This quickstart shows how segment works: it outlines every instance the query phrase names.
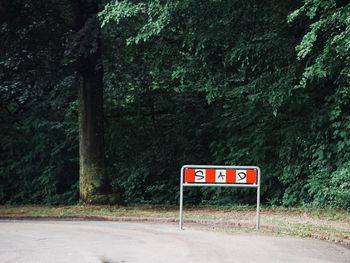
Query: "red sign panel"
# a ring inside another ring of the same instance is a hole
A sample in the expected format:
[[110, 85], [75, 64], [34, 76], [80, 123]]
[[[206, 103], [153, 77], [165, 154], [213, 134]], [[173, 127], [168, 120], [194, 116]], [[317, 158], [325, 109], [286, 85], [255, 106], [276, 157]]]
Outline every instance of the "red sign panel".
[[236, 169], [218, 169], [208, 168], [210, 169], [185, 168], [184, 183], [214, 183], [221, 184], [257, 184], [257, 170], [253, 169], [244, 169], [240, 170]]

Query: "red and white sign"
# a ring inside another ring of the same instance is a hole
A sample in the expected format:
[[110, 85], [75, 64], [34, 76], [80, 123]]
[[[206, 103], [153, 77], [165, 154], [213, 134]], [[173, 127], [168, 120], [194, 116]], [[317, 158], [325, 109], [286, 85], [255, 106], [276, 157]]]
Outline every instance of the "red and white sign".
[[212, 169], [214, 168], [205, 169], [185, 168], [184, 173], [184, 183], [200, 183], [235, 184], [257, 184], [257, 170], [255, 169], [237, 170], [239, 169]]

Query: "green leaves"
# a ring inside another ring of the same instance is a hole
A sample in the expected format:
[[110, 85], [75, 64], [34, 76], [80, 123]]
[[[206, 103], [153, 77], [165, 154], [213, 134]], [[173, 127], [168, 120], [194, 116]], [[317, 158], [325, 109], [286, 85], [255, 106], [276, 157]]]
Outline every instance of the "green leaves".
[[129, 36], [127, 39], [127, 44], [135, 44], [146, 41], [151, 38], [160, 34], [163, 29], [170, 23], [171, 19], [175, 12], [186, 7], [188, 1], [162, 1], [159, 0], [155, 1], [145, 1], [134, 4], [129, 1], [112, 1], [106, 4], [104, 10], [100, 12], [99, 16], [102, 22], [102, 27], [113, 22], [117, 25], [131, 18], [135, 18], [135, 21], [142, 21], [135, 35]]
[[100, 12], [99, 16], [102, 22], [101, 26], [103, 27], [110, 23], [111, 22], [115, 22], [118, 24], [122, 21], [127, 18], [133, 17], [141, 13], [141, 12], [145, 12], [145, 5], [142, 3], [134, 4], [127, 0], [121, 1], [116, 0], [110, 2], [105, 5], [103, 11]]
[[305, 35], [304, 36], [300, 44], [296, 47], [298, 59], [302, 59], [304, 58], [311, 52], [315, 42], [317, 38], [318, 32], [322, 26], [322, 22], [320, 21], [314, 23], [310, 26], [311, 30]]
[[[261, 166], [263, 173], [262, 193], [264, 203], [290, 206], [307, 204], [349, 207], [349, 196], [346, 191], [349, 183], [350, 137], [350, 27], [349, 2], [338, 0], [305, 0], [298, 3], [283, 1], [228, 0], [212, 1], [117, 1], [106, 1], [99, 16], [102, 28], [104, 77], [106, 125], [107, 169], [112, 181], [112, 189], [121, 194], [126, 202], [153, 203], [176, 203], [178, 199], [179, 168], [186, 163], [240, 164]], [[77, 191], [77, 118], [75, 66], [78, 49], [76, 44], [84, 39], [83, 52], [94, 51], [95, 38], [84, 30], [70, 38], [74, 21], [70, 4], [41, 1], [21, 9], [14, 5], [6, 15], [7, 22], [0, 25], [0, 31], [4, 40], [0, 46], [0, 80], [2, 149], [0, 175], [7, 183], [0, 187], [0, 202], [40, 201], [56, 203], [75, 200]], [[250, 192], [235, 193], [211, 189], [191, 192], [188, 199], [192, 203], [216, 203], [255, 200]], [[25, 11], [23, 15], [17, 15], [17, 10]], [[16, 195], [12, 189], [20, 189]]]
[[309, 58], [304, 70], [303, 78], [300, 84], [304, 88], [307, 84], [307, 80], [311, 81], [328, 78], [337, 77], [339, 82], [344, 80], [349, 83], [349, 76], [343, 73], [349, 68], [350, 58], [349, 59], [350, 35], [349, 19], [350, 15], [350, 3], [341, 4], [336, 1], [329, 1], [316, 0], [312, 1], [304, 1], [304, 5], [289, 15], [287, 20], [291, 23], [299, 17], [304, 15], [310, 20], [310, 25], [307, 33], [305, 34], [300, 43], [296, 48], [299, 59]]

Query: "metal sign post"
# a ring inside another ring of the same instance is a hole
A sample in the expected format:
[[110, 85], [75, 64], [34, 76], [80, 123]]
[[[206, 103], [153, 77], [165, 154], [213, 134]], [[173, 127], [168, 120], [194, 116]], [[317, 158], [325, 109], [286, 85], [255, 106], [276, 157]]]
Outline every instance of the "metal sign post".
[[181, 168], [180, 189], [180, 204], [179, 225], [180, 229], [183, 229], [183, 187], [190, 187], [212, 186], [217, 187], [235, 187], [256, 188], [257, 190], [256, 226], [257, 231], [260, 227], [260, 168], [256, 166], [225, 166], [203, 165], [185, 165]]

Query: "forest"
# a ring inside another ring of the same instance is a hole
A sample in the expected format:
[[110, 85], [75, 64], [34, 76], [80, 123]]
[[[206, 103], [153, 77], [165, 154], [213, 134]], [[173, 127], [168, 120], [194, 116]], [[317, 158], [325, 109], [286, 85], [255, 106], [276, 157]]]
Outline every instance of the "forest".
[[[350, 3], [346, 0], [299, 0], [295, 1], [221, 0], [35, 0], [2, 0], [0, 7], [0, 204], [74, 204], [79, 202], [96, 203], [153, 204], [176, 205], [179, 199], [180, 168], [186, 164], [255, 165], [261, 168], [261, 201], [264, 206], [300, 206], [350, 208]], [[208, 187], [184, 192], [188, 203], [202, 205], [254, 204], [255, 192], [243, 189], [225, 189]]]

